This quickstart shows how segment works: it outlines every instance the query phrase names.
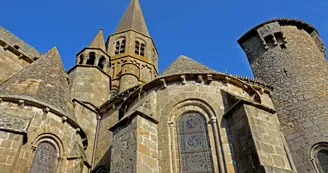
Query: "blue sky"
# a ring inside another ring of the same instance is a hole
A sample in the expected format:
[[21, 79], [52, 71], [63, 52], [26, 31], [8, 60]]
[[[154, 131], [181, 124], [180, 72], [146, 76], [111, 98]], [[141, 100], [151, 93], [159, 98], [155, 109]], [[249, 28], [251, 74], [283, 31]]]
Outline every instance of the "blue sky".
[[[159, 52], [159, 71], [162, 71], [181, 54], [187, 55], [197, 61], [218, 71], [252, 77], [250, 69], [245, 55], [237, 43], [237, 39], [252, 27], [266, 20], [278, 17], [285, 17], [298, 18], [314, 25], [319, 31], [324, 42], [328, 45], [328, 0], [278, 0], [274, 1], [260, 0], [148, 0], [140, 0], [143, 11], [150, 33], [153, 38]], [[105, 37], [114, 32], [130, 0], [58, 0], [54, 1], [40, 0], [12, 0], [1, 2], [1, 25], [43, 53], [54, 46], [58, 48], [67, 70], [74, 66], [76, 53], [89, 44], [98, 31], [100, 27], [104, 28]]]

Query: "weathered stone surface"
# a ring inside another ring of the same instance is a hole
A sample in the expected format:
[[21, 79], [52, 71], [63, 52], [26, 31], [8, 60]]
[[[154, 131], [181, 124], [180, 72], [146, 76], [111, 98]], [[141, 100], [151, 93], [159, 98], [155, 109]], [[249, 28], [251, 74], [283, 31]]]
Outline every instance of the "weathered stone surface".
[[28, 125], [29, 127], [30, 120], [26, 119], [22, 119], [18, 117], [7, 115], [4, 113], [2, 113], [0, 119], [0, 130], [9, 130], [15, 132], [23, 133], [27, 133]]
[[[239, 42], [246, 53], [255, 77], [267, 83], [275, 88], [273, 94], [273, 99], [281, 125], [294, 161], [299, 172], [315, 172], [314, 167], [310, 160], [314, 160], [311, 157], [311, 147], [318, 143], [327, 143], [328, 121], [327, 114], [328, 110], [327, 83], [328, 66], [325, 55], [326, 55], [325, 48], [316, 31], [312, 26], [301, 21], [290, 19], [277, 19], [260, 25], [253, 29], [262, 30], [274, 24], [279, 30], [268, 30], [271, 34], [273, 40], [268, 39], [265, 35], [257, 34], [251, 31], [241, 38]], [[319, 122], [326, 125], [320, 126], [316, 125]], [[270, 44], [265, 48], [266, 41]]]

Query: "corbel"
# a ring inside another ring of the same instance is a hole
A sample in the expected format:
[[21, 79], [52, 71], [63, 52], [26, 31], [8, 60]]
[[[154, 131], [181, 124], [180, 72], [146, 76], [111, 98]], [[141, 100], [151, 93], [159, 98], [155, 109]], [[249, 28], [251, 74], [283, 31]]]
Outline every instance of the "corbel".
[[199, 83], [203, 83], [204, 80], [203, 79], [202, 75], [198, 75], [197, 78], [197, 82]]
[[9, 45], [7, 44], [2, 48], [5, 50], [7, 50], [9, 47]]
[[185, 75], [181, 75], [181, 81], [182, 85], [185, 85], [186, 83], [186, 76]]
[[213, 75], [211, 74], [207, 74], [207, 83], [210, 84], [213, 80]]
[[166, 89], [167, 87], [167, 86], [166, 82], [164, 78], [160, 79], [160, 80], [162, 84], [162, 89]]
[[19, 100], [18, 103], [19, 108], [20, 107], [24, 107], [25, 103], [25, 101], [23, 100]]
[[65, 123], [67, 121], [67, 117], [65, 116], [63, 116], [62, 119], [62, 123]]

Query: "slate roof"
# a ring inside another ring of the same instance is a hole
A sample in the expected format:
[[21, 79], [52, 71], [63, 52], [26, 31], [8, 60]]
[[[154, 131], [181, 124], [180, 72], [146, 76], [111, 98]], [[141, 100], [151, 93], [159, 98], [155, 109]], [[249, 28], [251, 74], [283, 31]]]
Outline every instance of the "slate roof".
[[29, 56], [33, 59], [34, 57], [38, 57], [38, 58], [42, 56], [42, 54], [34, 48], [25, 42], [20, 39], [16, 36], [7, 30], [0, 26], [0, 39], [6, 43], [7, 44], [13, 47], [16, 45], [20, 47], [18, 48], [24, 53]]
[[145, 20], [141, 9], [140, 4], [138, 0], [131, 0], [131, 1], [128, 7], [119, 24], [115, 32], [116, 33], [118, 33], [129, 30], [134, 30], [138, 32], [147, 36], [149, 36], [148, 28], [147, 28]]
[[89, 45], [88, 47], [91, 48], [98, 48], [104, 51], [105, 52], [106, 52], [106, 48], [104, 39], [103, 30], [104, 29], [100, 29], [100, 30], [97, 34], [93, 40]]
[[160, 76], [164, 76], [177, 74], [194, 73], [218, 73], [217, 71], [213, 70], [206, 66], [195, 61], [190, 58], [183, 55], [181, 55], [165, 70], [162, 72]]
[[[28, 99], [35, 100], [42, 102], [59, 110], [60, 111], [69, 115], [69, 106], [71, 102], [68, 82], [67, 79], [67, 75], [63, 67], [61, 59], [59, 54], [56, 48], [53, 48], [40, 58], [17, 73], [7, 80], [3, 82], [0, 86], [0, 95], [9, 96], [16, 96]], [[75, 121], [75, 117], [70, 117], [73, 118]]]

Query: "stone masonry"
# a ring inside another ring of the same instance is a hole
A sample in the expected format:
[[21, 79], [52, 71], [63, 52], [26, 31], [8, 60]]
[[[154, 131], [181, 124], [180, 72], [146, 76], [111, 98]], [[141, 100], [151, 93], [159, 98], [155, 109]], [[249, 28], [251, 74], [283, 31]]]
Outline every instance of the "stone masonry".
[[132, 0], [114, 33], [106, 39], [101, 28], [90, 44], [76, 54], [74, 67], [65, 71], [57, 48], [53, 48], [43, 55], [8, 31], [0, 27], [0, 173], [37, 173], [41, 172], [62, 173], [249, 173], [326, 173], [328, 157], [328, 104], [326, 84], [327, 68], [325, 47], [314, 27], [301, 21], [292, 19], [277, 19], [263, 23], [246, 33], [239, 41], [248, 58], [256, 79], [220, 73], [181, 54], [162, 74], [158, 74], [158, 53], [154, 42], [150, 35], [138, 0]]
[[316, 172], [316, 168], [310, 153], [312, 147], [319, 143], [328, 143], [328, 111], [327, 82], [328, 66], [325, 55], [325, 50], [322, 42], [318, 36], [318, 32], [310, 25], [301, 21], [290, 19], [277, 19], [265, 23], [258, 26], [242, 37], [239, 42], [245, 51], [248, 58], [255, 77], [266, 82], [270, 85], [274, 87], [273, 96], [273, 100], [277, 109], [277, 113], [294, 160], [294, 161], [299, 172]]

